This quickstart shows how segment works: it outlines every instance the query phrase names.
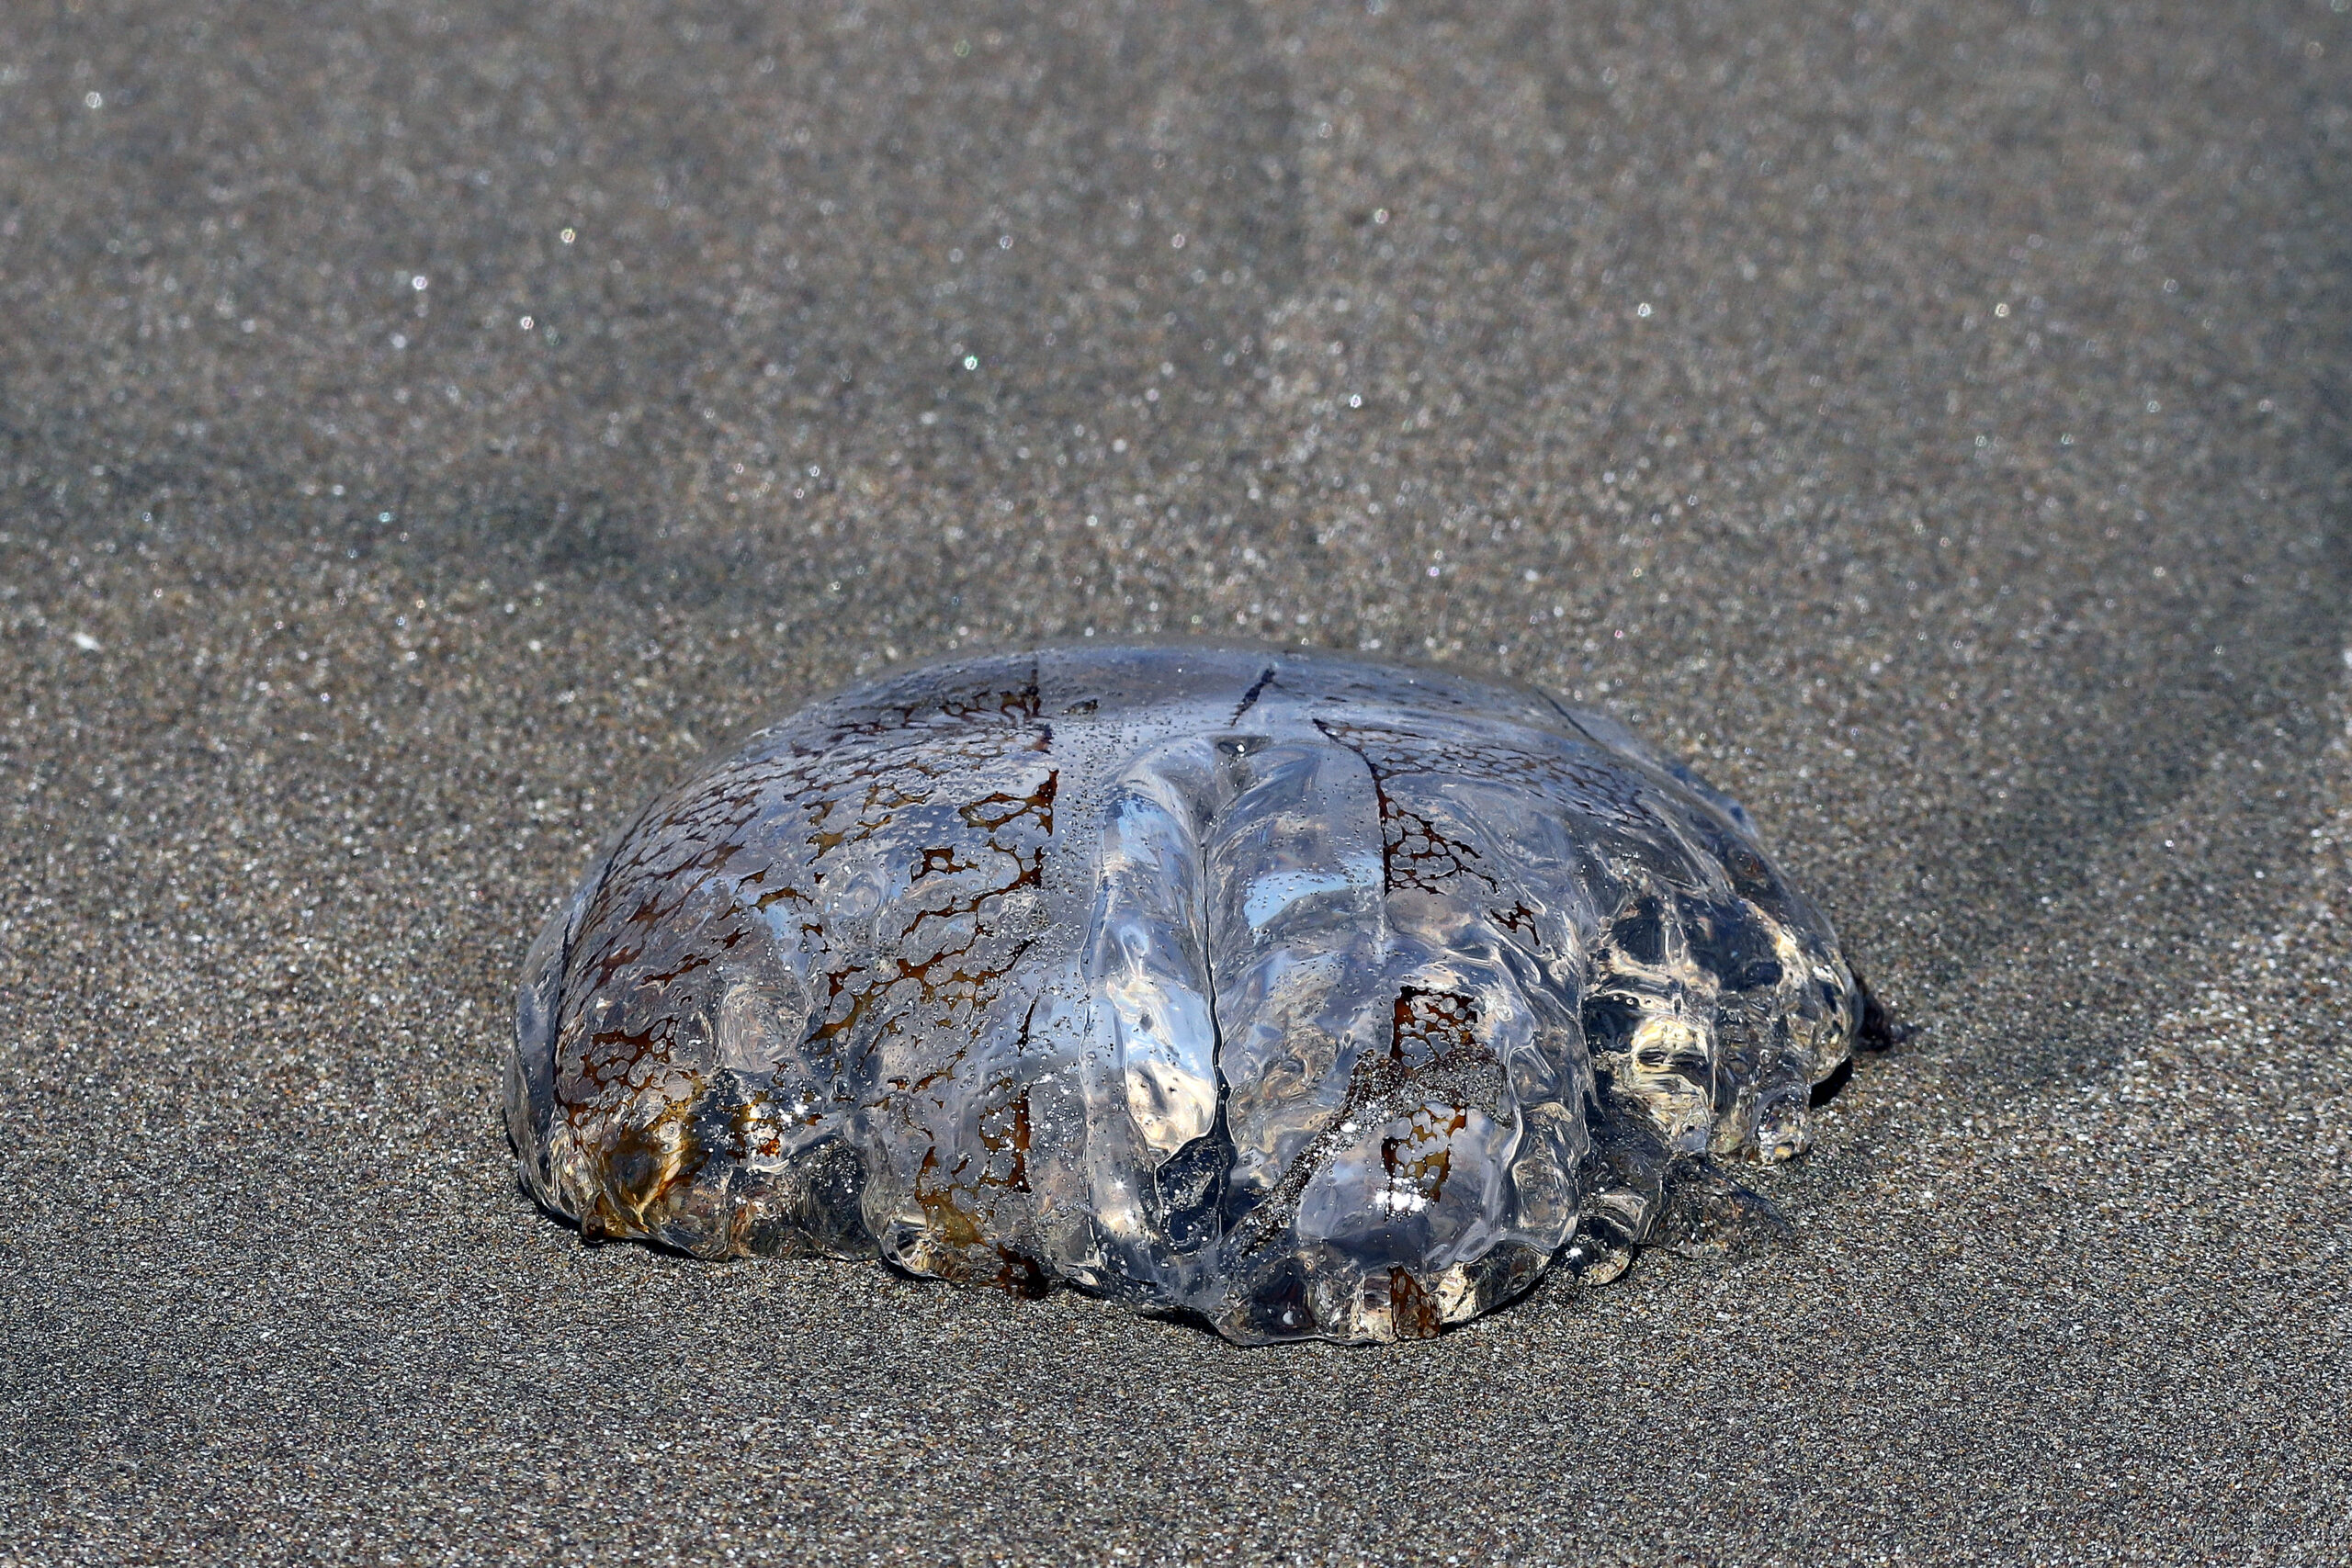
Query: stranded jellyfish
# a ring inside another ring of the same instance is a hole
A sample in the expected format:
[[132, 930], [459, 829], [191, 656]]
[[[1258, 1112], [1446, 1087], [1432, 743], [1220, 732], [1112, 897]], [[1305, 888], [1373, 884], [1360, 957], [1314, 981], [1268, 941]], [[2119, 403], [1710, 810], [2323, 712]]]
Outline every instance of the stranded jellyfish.
[[523, 973], [505, 1114], [530, 1193], [594, 1238], [643, 1237], [695, 1255], [877, 1257], [914, 1274], [1039, 1292], [1057, 1280], [1140, 1308], [1195, 1313], [1233, 1341], [1430, 1337], [1525, 1292], [1555, 1260], [1588, 1282], [1614, 1278], [1637, 1247], [1779, 1223], [1725, 1172], [1735, 1160], [1783, 1161], [1806, 1148], [1809, 1102], [1863, 1033], [1867, 1000], [1827, 922], [1773, 867], [1742, 808], [1611, 720], [1525, 689], [1295, 650], [1087, 645], [955, 660], [877, 678], [769, 727], [648, 805], [535, 942]]

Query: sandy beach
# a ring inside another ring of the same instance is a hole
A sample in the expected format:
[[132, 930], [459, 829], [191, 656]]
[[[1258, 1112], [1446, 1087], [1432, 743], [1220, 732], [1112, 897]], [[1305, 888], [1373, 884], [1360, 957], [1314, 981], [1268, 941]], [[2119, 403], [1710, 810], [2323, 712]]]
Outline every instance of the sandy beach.
[[[2352, 1553], [2352, 74], [2345, 5], [1348, 4], [237, 6], [63, 0], [0, 13], [0, 1562], [2335, 1562]], [[1520, 679], [1617, 716], [1740, 798], [1913, 1035], [1858, 1068], [1802, 1160], [1753, 1177], [1797, 1226], [1795, 1246], [1718, 1260], [1648, 1255], [1604, 1289], [1555, 1285], [1432, 1343], [1249, 1349], [1065, 1292], [1034, 1303], [828, 1262], [708, 1264], [634, 1246], [586, 1247], [517, 1190], [496, 1089], [523, 946], [626, 815], [711, 749], [851, 679], [904, 661], [1056, 638], [1204, 636], [1291, 641]]]

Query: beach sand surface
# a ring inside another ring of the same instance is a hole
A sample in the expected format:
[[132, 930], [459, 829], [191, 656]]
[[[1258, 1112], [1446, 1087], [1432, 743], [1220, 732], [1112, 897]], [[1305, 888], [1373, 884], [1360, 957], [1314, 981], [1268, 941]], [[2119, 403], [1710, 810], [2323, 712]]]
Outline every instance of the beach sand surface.
[[[12, 1562], [2321, 1562], [2352, 1554], [2352, 16], [2335, 4], [1307, 4], [381, 5], [68, 0], [0, 10], [0, 1554]], [[1287, 640], [1513, 677], [1613, 713], [1739, 796], [1914, 1034], [1823, 1110], [1811, 1156], [1753, 1179], [1796, 1223], [1794, 1247], [1716, 1259], [1647, 1256], [1602, 1290], [1555, 1285], [1432, 1344], [1251, 1350], [1067, 1292], [1032, 1303], [829, 1262], [717, 1264], [581, 1240], [519, 1193], [496, 1104], [514, 974], [529, 934], [642, 798], [748, 728], [892, 663], [1046, 639], [1193, 635]]]

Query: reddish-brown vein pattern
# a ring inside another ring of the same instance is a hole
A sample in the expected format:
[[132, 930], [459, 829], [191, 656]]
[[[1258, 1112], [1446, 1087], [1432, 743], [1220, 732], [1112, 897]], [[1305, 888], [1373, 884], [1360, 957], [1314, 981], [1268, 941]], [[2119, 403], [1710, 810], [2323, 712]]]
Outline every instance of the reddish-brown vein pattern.
[[[730, 983], [792, 984], [779, 972], [778, 938], [797, 952], [810, 1009], [776, 1087], [751, 1093], [733, 1137], [713, 1146], [705, 1117], [695, 1149], [668, 1140], [634, 1218], [651, 1226], [665, 1190], [692, 1183], [707, 1157], [775, 1158], [789, 1129], [858, 1111], [888, 1116], [916, 1145], [916, 1198], [938, 1236], [959, 1246], [978, 1240], [985, 1216], [965, 1213], [979, 1189], [1022, 1190], [1027, 1110], [1010, 1072], [989, 1074], [1000, 1093], [980, 1095], [983, 1161], [949, 1122], [953, 1081], [1040, 925], [1017, 901], [1039, 887], [1059, 781], [1034, 685], [868, 716], [814, 736], [755, 750], [653, 807], [626, 841], [582, 909], [568, 969], [573, 977], [558, 1045], [558, 1100], [584, 1144], [630, 1155], [656, 1123], [683, 1122], [712, 1086], [719, 1003]], [[761, 1115], [788, 1080], [814, 1103]]]

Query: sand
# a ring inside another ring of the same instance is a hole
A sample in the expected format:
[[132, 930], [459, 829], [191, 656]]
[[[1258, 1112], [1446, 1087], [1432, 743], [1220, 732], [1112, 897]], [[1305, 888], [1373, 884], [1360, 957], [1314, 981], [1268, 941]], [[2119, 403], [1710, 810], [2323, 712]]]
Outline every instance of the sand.
[[[2335, 6], [210, 6], [69, 0], [0, 12], [0, 1559], [11, 1562], [2335, 1562], [2352, 1557], [2352, 17]], [[706, 750], [861, 671], [1036, 637], [1196, 634], [1291, 639], [1512, 676], [1612, 710], [1741, 796], [1917, 1035], [1854, 1075], [1806, 1159], [1757, 1178], [1800, 1227], [1795, 1247], [1714, 1261], [1649, 1257], [1604, 1290], [1555, 1288], [1430, 1345], [1250, 1350], [1066, 1293], [1032, 1303], [828, 1263], [716, 1265], [578, 1239], [520, 1196], [494, 1107], [512, 975], [528, 933], [624, 815]]]

